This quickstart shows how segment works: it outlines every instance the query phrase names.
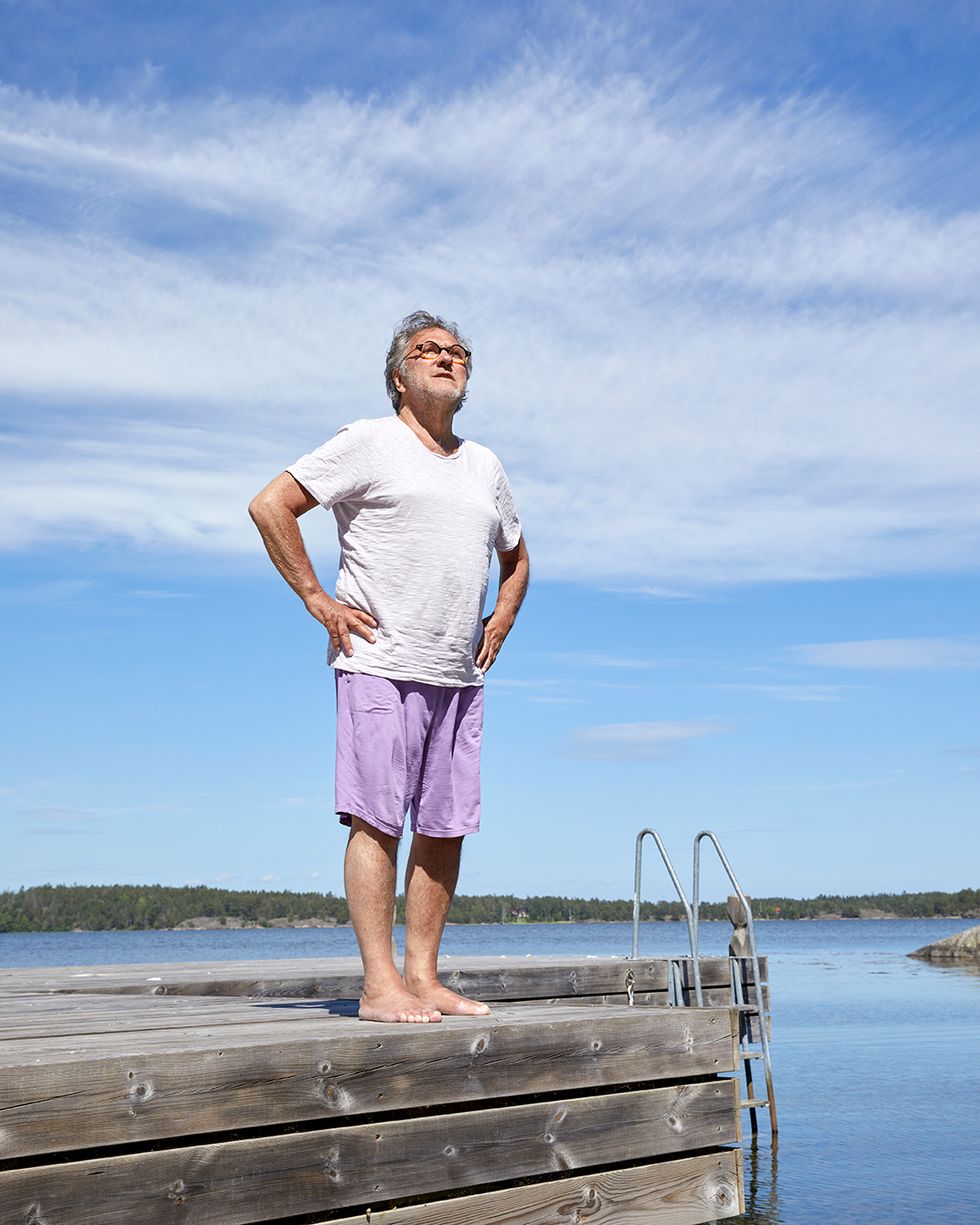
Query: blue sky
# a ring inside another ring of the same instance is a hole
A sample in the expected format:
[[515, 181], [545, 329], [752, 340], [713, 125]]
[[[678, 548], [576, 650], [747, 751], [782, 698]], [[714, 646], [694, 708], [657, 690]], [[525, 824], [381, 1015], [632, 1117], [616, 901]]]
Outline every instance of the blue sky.
[[[0, 883], [155, 881], [340, 890], [343, 837], [332, 815], [332, 689], [321, 632], [271, 569], [244, 509], [260, 485], [347, 420], [386, 413], [382, 361], [394, 320], [420, 305], [458, 319], [475, 345], [475, 377], [458, 429], [496, 449], [513, 480], [534, 564], [533, 591], [488, 687], [483, 830], [465, 853], [462, 891], [626, 896], [636, 829], [654, 823], [685, 869], [696, 830], [716, 828], [750, 891], [795, 895], [977, 885], [980, 470], [978, 313], [980, 120], [973, 87], [980, 19], [970, 4], [616, 4], [214, 4], [0, 3], [0, 537], [5, 654]], [[329, 515], [303, 520], [322, 578], [332, 580], [337, 545]]]

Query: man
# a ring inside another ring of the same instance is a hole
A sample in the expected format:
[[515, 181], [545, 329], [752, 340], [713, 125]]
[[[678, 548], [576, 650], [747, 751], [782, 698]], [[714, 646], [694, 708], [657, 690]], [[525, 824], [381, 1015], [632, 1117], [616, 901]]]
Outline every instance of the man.
[[[453, 418], [466, 396], [472, 357], [456, 326], [421, 310], [401, 321], [388, 352], [385, 376], [395, 416], [355, 422], [276, 478], [252, 501], [249, 509], [275, 565], [310, 613], [328, 629], [337, 693], [336, 807], [341, 822], [351, 827], [345, 859], [345, 888], [364, 967], [364, 987], [358, 1014], [367, 1021], [436, 1022], [444, 1015], [487, 1015], [488, 1006], [446, 989], [437, 979], [438, 950], [458, 876], [463, 837], [480, 827], [479, 765], [484, 679], [512, 626], [527, 588], [529, 560], [508, 481], [494, 453], [453, 433]], [[341, 551], [336, 600], [321, 588], [304, 546], [297, 519], [318, 504], [335, 512]], [[399, 974], [391, 956], [397, 849], [408, 808], [414, 837], [405, 876], [406, 932], [404, 975]], [[500, 560], [500, 584], [493, 613], [481, 622], [493, 551]]]

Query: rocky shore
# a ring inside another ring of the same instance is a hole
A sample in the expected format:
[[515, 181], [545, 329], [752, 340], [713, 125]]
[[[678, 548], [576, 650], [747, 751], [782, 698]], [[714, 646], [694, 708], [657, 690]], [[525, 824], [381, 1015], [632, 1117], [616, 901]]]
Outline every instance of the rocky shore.
[[951, 960], [980, 962], [980, 925], [927, 945], [909, 954], [909, 956], [926, 960], [946, 961]]

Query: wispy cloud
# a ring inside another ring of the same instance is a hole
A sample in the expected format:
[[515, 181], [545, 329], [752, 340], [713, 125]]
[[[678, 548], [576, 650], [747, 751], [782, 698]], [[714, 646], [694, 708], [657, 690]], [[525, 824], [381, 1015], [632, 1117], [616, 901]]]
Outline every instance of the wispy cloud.
[[608, 653], [582, 652], [584, 653], [568, 652], [564, 653], [552, 653], [550, 658], [557, 662], [591, 668], [625, 670], [645, 670], [662, 666], [660, 661]]
[[22, 814], [28, 821], [23, 833], [34, 836], [90, 836], [102, 832], [102, 826], [106, 813], [67, 807], [38, 807], [27, 810]]
[[559, 680], [552, 678], [534, 678], [498, 677], [494, 675], [491, 682], [494, 690], [521, 692], [544, 691], [553, 689], [561, 684]]
[[688, 600], [697, 598], [694, 592], [678, 589], [658, 586], [651, 584], [645, 584], [634, 587], [611, 587], [606, 589], [614, 593], [634, 595], [656, 600]]
[[902, 771], [893, 771], [887, 775], [868, 779], [847, 780], [828, 782], [807, 782], [780, 784], [759, 787], [757, 790], [768, 792], [833, 792], [868, 789], [893, 784], [902, 778]]
[[931, 670], [968, 669], [980, 667], [980, 642], [967, 639], [941, 638], [909, 638], [905, 639], [877, 639], [801, 645], [789, 648], [786, 653], [801, 662], [820, 666], [862, 669]]
[[958, 766], [958, 772], [973, 776], [980, 777], [980, 746], [969, 746], [949, 749], [945, 751], [950, 754], [971, 759], [969, 764]]
[[[747, 579], [822, 578], [973, 565], [980, 514], [980, 419], [971, 406], [980, 366], [975, 340], [980, 279], [980, 214], [931, 214], [903, 203], [918, 158], [864, 116], [822, 97], [737, 101], [702, 87], [698, 62], [657, 64], [648, 47], [596, 72], [588, 40], [553, 56], [521, 54], [495, 76], [434, 101], [411, 91], [366, 97], [321, 93], [299, 102], [225, 96], [192, 104], [114, 105], [0, 90], [0, 170], [28, 206], [0, 234], [0, 393], [10, 403], [9, 462], [0, 491], [3, 547], [112, 540], [225, 554], [257, 549], [242, 507], [260, 484], [347, 419], [387, 412], [378, 366], [395, 318], [423, 303], [460, 318], [478, 346], [472, 396], [459, 423], [502, 453], [512, 474], [541, 575], [579, 580], [624, 584], [658, 598]], [[535, 361], [515, 349], [515, 337], [534, 337]]]
[[835, 685], [803, 684], [791, 683], [719, 683], [711, 683], [710, 688], [728, 690], [755, 694], [787, 701], [815, 703], [834, 702], [842, 700], [846, 687]]
[[127, 594], [132, 598], [152, 600], [171, 600], [190, 599], [195, 598], [195, 593], [171, 590], [139, 589], [129, 591]]
[[573, 751], [582, 756], [612, 760], [634, 760], [661, 761], [678, 756], [695, 740], [730, 730], [726, 725], [717, 720], [699, 722], [645, 722], [602, 725], [581, 729], [572, 738]]
[[92, 591], [95, 586], [94, 581], [83, 578], [67, 578], [37, 582], [19, 587], [7, 586], [0, 594], [0, 604], [9, 605], [32, 604], [57, 605], [73, 602]]

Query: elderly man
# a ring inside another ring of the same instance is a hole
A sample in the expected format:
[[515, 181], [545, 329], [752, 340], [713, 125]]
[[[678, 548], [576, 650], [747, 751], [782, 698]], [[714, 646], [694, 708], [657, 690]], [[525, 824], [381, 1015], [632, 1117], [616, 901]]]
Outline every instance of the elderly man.
[[[480, 828], [479, 770], [484, 680], [514, 622], [528, 582], [528, 557], [508, 480], [494, 453], [453, 433], [454, 417], [466, 396], [472, 357], [456, 326], [421, 310], [401, 321], [388, 352], [385, 375], [395, 416], [356, 421], [287, 469], [254, 498], [249, 509], [275, 565], [312, 615], [328, 629], [337, 693], [336, 807], [341, 823], [350, 826], [345, 862], [345, 888], [365, 971], [359, 1016], [374, 1021], [433, 1022], [449, 1015], [486, 1015], [487, 1005], [458, 995], [437, 981], [438, 950], [458, 875], [463, 836]], [[341, 550], [336, 599], [323, 590], [306, 553], [297, 519], [318, 504], [335, 513]], [[391, 955], [397, 848], [409, 808], [413, 838], [406, 873], [406, 936], [404, 974], [400, 976]], [[493, 613], [481, 621], [493, 551], [499, 558], [500, 582]]]

